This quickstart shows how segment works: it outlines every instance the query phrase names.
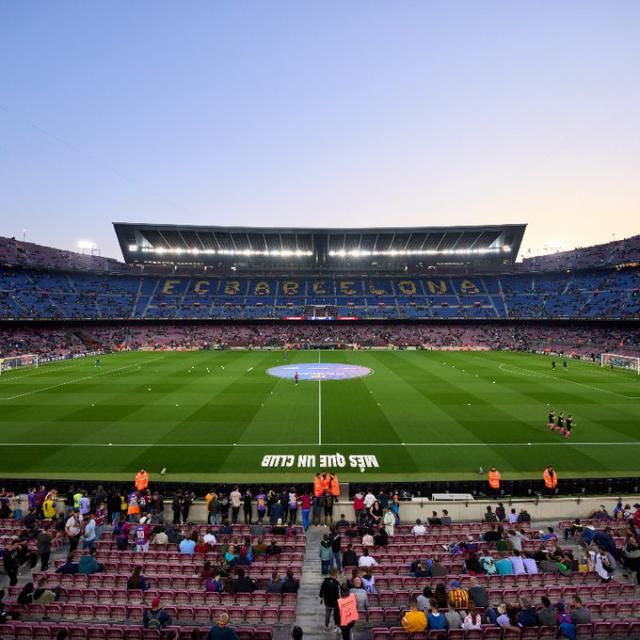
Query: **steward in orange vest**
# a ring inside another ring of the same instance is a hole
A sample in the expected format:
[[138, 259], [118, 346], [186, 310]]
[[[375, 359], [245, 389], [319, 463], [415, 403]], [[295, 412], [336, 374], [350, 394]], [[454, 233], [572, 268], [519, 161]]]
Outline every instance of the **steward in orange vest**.
[[340, 485], [339, 480], [337, 474], [334, 473], [330, 475], [330, 487], [329, 492], [337, 499], [340, 495]]
[[490, 487], [493, 491], [497, 491], [500, 489], [501, 473], [497, 470], [495, 466], [492, 466], [488, 473], [488, 482]]
[[314, 488], [314, 496], [318, 498], [322, 496], [324, 492], [322, 484], [321, 473], [316, 473], [313, 480]]
[[135, 476], [135, 483], [136, 490], [140, 492], [146, 490], [149, 484], [149, 476], [145, 469], [141, 469]]
[[557, 475], [555, 471], [550, 464], [543, 473], [543, 477], [545, 485], [545, 487], [548, 491], [552, 491], [556, 488], [558, 483], [558, 479]]

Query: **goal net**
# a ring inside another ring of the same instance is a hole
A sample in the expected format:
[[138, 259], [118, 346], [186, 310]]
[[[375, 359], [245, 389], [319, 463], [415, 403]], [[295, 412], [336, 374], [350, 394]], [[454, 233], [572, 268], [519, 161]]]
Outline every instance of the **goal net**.
[[601, 365], [602, 367], [627, 369], [640, 374], [640, 358], [636, 357], [609, 353], [601, 354]]
[[0, 358], [0, 374], [7, 373], [16, 369], [27, 367], [38, 367], [39, 363], [39, 356], [36, 354], [26, 354], [24, 355], [4, 358]]

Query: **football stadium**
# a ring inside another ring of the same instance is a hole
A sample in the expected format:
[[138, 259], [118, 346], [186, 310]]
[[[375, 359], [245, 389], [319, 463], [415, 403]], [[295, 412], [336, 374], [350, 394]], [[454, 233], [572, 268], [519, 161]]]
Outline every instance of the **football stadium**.
[[0, 6], [2, 93], [0, 104], [0, 640], [640, 640], [640, 82], [640, 2], [379, 2], [99, 2], [6, 0]]

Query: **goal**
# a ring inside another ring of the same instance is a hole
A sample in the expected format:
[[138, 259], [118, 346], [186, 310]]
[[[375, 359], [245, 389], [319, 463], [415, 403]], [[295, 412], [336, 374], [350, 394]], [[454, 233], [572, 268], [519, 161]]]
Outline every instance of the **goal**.
[[39, 356], [36, 354], [26, 354], [24, 355], [4, 358], [0, 358], [0, 375], [23, 367], [38, 367], [39, 363]]
[[601, 354], [601, 366], [605, 367], [614, 368], [612, 367], [627, 369], [640, 374], [640, 358], [636, 357], [622, 355], [609, 353]]

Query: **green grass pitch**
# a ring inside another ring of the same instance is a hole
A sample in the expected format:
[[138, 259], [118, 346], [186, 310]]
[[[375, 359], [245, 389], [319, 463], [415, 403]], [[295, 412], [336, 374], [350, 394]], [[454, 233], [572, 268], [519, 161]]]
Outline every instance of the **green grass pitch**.
[[[605, 370], [588, 363], [570, 361], [568, 371], [552, 371], [549, 357], [515, 353], [382, 351], [370, 352], [291, 352], [288, 362], [353, 363], [375, 370], [369, 377], [345, 381], [302, 381], [298, 384], [266, 375], [267, 368], [284, 364], [282, 352], [200, 352], [126, 353], [104, 356], [99, 369], [89, 357], [0, 375], [0, 476], [130, 479], [139, 467], [146, 467], [154, 478], [166, 466], [166, 480], [258, 481], [310, 480], [313, 470], [299, 465], [320, 464], [320, 455], [342, 454], [346, 463], [339, 476], [344, 479], [399, 480], [458, 478], [479, 478], [478, 469], [496, 464], [505, 478], [540, 477], [545, 464], [554, 464], [561, 478], [585, 475], [634, 475], [638, 473], [640, 406], [640, 377], [630, 372]], [[545, 429], [546, 415], [551, 408], [573, 414], [577, 425], [569, 441]], [[352, 469], [350, 455], [374, 455], [379, 466], [360, 471], [360, 458]], [[271, 459], [291, 466], [262, 467], [264, 456], [284, 456]]]

